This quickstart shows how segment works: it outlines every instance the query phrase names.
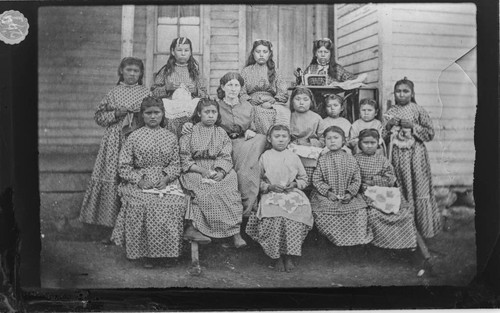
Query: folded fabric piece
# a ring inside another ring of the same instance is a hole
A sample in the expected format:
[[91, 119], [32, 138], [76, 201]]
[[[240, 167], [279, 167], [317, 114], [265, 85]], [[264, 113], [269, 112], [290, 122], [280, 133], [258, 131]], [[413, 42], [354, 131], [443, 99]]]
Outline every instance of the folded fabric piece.
[[181, 84], [181, 86], [174, 91], [171, 99], [162, 99], [164, 105], [165, 111], [165, 117], [168, 119], [174, 119], [184, 117], [191, 117], [200, 99], [201, 98], [191, 98], [191, 94], [187, 88]]
[[265, 204], [271, 204], [276, 205], [280, 207], [284, 210], [289, 213], [293, 213], [299, 206], [304, 205], [309, 205], [309, 202], [307, 201], [297, 193], [273, 193], [275, 192], [269, 194], [271, 195], [265, 200]]
[[359, 75], [358, 75], [355, 79], [342, 82], [334, 82], [329, 85], [331, 87], [337, 87], [346, 90], [350, 90], [366, 86], [363, 82], [366, 78], [368, 74], [364, 73]]
[[186, 196], [185, 195], [182, 190], [182, 189], [174, 185], [170, 185], [168, 186], [167, 186], [163, 189], [160, 190], [155, 188], [151, 189], [145, 189], [141, 190], [145, 193], [159, 194], [159, 197], [163, 197], [166, 194], [182, 196]]
[[308, 146], [293, 144], [291, 142], [287, 148], [299, 156], [305, 158], [313, 159], [317, 160], [319, 158], [320, 154], [323, 150], [323, 148], [316, 147], [312, 146]]
[[140, 111], [140, 109], [135, 109], [137, 110], [129, 110], [127, 114], [125, 116], [122, 122], [122, 134], [126, 136], [138, 128], [139, 128], [139, 117], [138, 115]]
[[386, 214], [397, 214], [401, 205], [401, 194], [399, 188], [394, 187], [368, 186], [364, 194], [367, 198], [371, 200], [370, 206], [375, 208]]

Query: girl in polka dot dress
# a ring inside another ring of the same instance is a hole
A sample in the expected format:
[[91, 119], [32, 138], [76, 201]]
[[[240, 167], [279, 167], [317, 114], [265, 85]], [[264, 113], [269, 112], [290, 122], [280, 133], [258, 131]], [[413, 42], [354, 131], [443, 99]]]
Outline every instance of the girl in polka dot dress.
[[[173, 40], [170, 46], [170, 55], [166, 64], [154, 75], [154, 83], [151, 89], [154, 96], [161, 98], [171, 98], [175, 90], [181, 86], [186, 87], [193, 97], [200, 98], [207, 96], [206, 88], [200, 75], [198, 62], [193, 58], [193, 50], [191, 40], [185, 37], [180, 37]], [[189, 117], [182, 118], [170, 119], [167, 122], [167, 128], [180, 137], [182, 125], [189, 120]]]
[[219, 111], [219, 105], [215, 100], [201, 99], [198, 104], [192, 118], [193, 125], [191, 133], [181, 136], [180, 143], [180, 154], [182, 170], [181, 181], [182, 185], [191, 196], [192, 200], [186, 214], [188, 226], [184, 234], [186, 239], [203, 243], [211, 243], [211, 238], [221, 238], [232, 237], [235, 247], [239, 248], [246, 245], [240, 234], [240, 228], [243, 210], [241, 196], [238, 190], [237, 174], [233, 168], [232, 155], [232, 142], [224, 129], [218, 126], [222, 120]]
[[[143, 84], [144, 66], [140, 59], [133, 57], [126, 57], [121, 62], [118, 69], [119, 80], [116, 86], [112, 88], [98, 105], [95, 115], [95, 121], [100, 126], [105, 127], [104, 135], [101, 142], [89, 185], [85, 194], [81, 209], [79, 220], [84, 223], [104, 226], [109, 229], [115, 226], [115, 222], [120, 209], [120, 201], [118, 195], [118, 165], [119, 153], [124, 140], [123, 128], [128, 126], [127, 119], [139, 110], [142, 100], [151, 93]], [[102, 243], [111, 243], [108, 237]]]
[[[414, 83], [406, 78], [395, 83], [394, 92], [396, 105], [392, 106], [384, 115], [385, 119], [383, 125], [383, 136], [386, 141], [391, 140], [392, 151], [391, 160], [404, 196], [415, 210], [416, 223], [417, 229], [422, 236], [428, 238], [435, 236], [440, 230], [440, 219], [434, 195], [431, 176], [430, 162], [425, 143], [431, 141], [435, 135], [431, 118], [424, 108], [418, 105], [415, 100]], [[401, 141], [396, 138], [396, 131], [410, 135], [409, 140]]]
[[286, 148], [290, 140], [290, 132], [287, 126], [281, 125], [274, 125], [269, 131], [267, 139], [273, 148], [266, 151], [260, 156], [261, 182], [260, 186], [261, 196], [257, 212], [252, 212], [246, 227], [246, 233], [261, 245], [265, 253], [271, 258], [276, 260], [275, 267], [276, 271], [292, 271], [295, 267], [293, 258], [301, 255], [302, 245], [306, 236], [313, 225], [313, 220], [310, 203], [306, 196], [302, 191], [308, 184], [307, 174], [298, 156]]

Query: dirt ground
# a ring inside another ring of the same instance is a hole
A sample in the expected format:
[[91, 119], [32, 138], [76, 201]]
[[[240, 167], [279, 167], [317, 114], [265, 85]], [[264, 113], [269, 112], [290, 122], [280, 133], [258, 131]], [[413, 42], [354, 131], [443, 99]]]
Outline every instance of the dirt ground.
[[42, 220], [42, 235], [41, 274], [42, 288], [93, 288], [139, 288], [152, 287], [156, 288], [177, 287], [206, 288], [312, 287], [434, 285], [465, 286], [474, 278], [476, 270], [476, 256], [474, 215], [463, 215], [447, 219], [445, 230], [434, 238], [426, 240], [431, 256], [432, 271], [427, 270], [421, 277], [416, 274], [423, 268], [423, 259], [418, 251], [393, 251], [381, 249], [372, 246], [360, 247], [336, 247], [317, 234], [314, 229], [309, 233], [303, 246], [303, 256], [297, 259], [298, 266], [295, 271], [288, 273], [277, 272], [270, 268], [271, 261], [257, 244], [245, 236], [249, 245], [244, 249], [224, 248], [225, 240], [218, 240], [209, 245], [200, 246], [201, 275], [197, 276], [190, 275], [190, 247], [185, 244], [185, 253], [178, 259], [161, 259], [153, 269], [145, 269], [139, 262], [126, 260], [123, 247], [102, 245], [99, 241], [106, 236], [105, 232], [93, 227], [58, 229]]

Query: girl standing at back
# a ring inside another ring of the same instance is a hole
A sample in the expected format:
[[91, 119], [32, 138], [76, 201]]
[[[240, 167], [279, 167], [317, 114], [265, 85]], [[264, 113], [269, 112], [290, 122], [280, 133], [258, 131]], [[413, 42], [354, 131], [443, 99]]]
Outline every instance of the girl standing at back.
[[[129, 119], [134, 112], [138, 112], [143, 99], [151, 93], [143, 84], [144, 68], [143, 62], [139, 59], [134, 57], [127, 57], [121, 60], [118, 70], [119, 79], [117, 85], [110, 90], [97, 107], [95, 118], [96, 124], [106, 128], [100, 146], [89, 185], [85, 194], [81, 209], [79, 220], [84, 223], [108, 227], [110, 232], [115, 223], [120, 208], [120, 201], [118, 195], [118, 165], [119, 155], [124, 139], [122, 129], [128, 126], [124, 120], [127, 115]], [[111, 243], [110, 238], [101, 241], [106, 244]]]
[[260, 133], [267, 133], [269, 127], [275, 124], [290, 125], [290, 111], [287, 105], [288, 96], [287, 89], [287, 85], [277, 70], [273, 59], [272, 42], [265, 40], [258, 40], [253, 43], [252, 49], [247, 61], [246, 67], [242, 69], [241, 74], [245, 83], [241, 90], [241, 98], [248, 101], [253, 105], [259, 107], [256, 111], [257, 116], [265, 122], [262, 126], [257, 125], [257, 131]]
[[[170, 55], [166, 64], [154, 75], [154, 83], [151, 89], [153, 96], [160, 98], [171, 98], [174, 91], [180, 87], [187, 88], [191, 94], [193, 98], [199, 98], [206, 97], [207, 93], [200, 75], [198, 62], [194, 58], [192, 54], [193, 50], [191, 40], [185, 37], [180, 37], [173, 40], [170, 46]], [[189, 120], [189, 117], [168, 120], [166, 127], [179, 137], [182, 125]]]
[[261, 181], [261, 197], [257, 212], [252, 212], [246, 227], [247, 234], [261, 245], [264, 251], [268, 256], [276, 261], [274, 270], [290, 272], [295, 268], [293, 257], [301, 255], [302, 244], [313, 224], [310, 202], [302, 191], [307, 185], [307, 175], [298, 156], [286, 148], [291, 138], [288, 127], [281, 125], [274, 125], [268, 132], [267, 139], [272, 148], [264, 152], [260, 157]]
[[[434, 131], [431, 119], [425, 109], [417, 104], [415, 100], [414, 83], [406, 78], [396, 82], [394, 92], [396, 105], [392, 106], [384, 115], [386, 118], [383, 125], [383, 137], [391, 140], [392, 152], [391, 159], [404, 196], [415, 210], [417, 230], [426, 238], [434, 237], [440, 230], [440, 219], [434, 196], [431, 175], [430, 162], [425, 143], [432, 140], [434, 136]], [[401, 142], [395, 139], [398, 132], [403, 132], [411, 136], [410, 141]]]
[[[327, 115], [320, 124], [318, 130], [318, 134], [324, 143], [324, 133], [327, 128], [332, 126], [336, 126], [342, 129], [346, 137], [349, 135], [351, 128], [351, 124], [346, 118], [342, 117], [345, 116], [345, 104], [344, 100], [341, 96], [334, 94], [327, 94], [324, 96], [325, 100], [325, 110]], [[348, 152], [351, 151], [344, 145], [343, 149]], [[344, 138], [347, 142], [349, 138]]]

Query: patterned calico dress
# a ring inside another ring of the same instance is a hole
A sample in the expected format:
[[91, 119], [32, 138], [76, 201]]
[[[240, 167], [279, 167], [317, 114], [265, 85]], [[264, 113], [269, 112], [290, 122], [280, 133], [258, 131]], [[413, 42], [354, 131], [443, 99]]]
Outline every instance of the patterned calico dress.
[[[193, 98], [203, 98], [208, 96], [201, 74], [196, 81], [191, 78], [188, 70], [187, 65], [175, 65], [174, 70], [170, 76], [166, 77], [165, 76], [166, 69], [164, 69], [156, 75], [151, 89], [153, 96], [161, 98], [168, 98], [170, 99], [174, 91], [178, 88], [180, 84], [184, 84], [188, 88], [191, 93]], [[183, 118], [169, 119], [168, 118], [166, 128], [171, 131], [179, 138], [181, 134], [182, 125], [189, 121], [190, 117], [181, 117]]]
[[359, 134], [362, 130], [369, 129], [375, 129], [379, 132], [380, 138], [379, 143], [380, 145], [378, 153], [385, 156], [385, 146], [384, 141], [382, 138], [382, 122], [377, 119], [373, 119], [372, 121], [366, 122], [361, 119], [357, 119], [351, 126], [349, 137], [350, 144], [352, 148], [353, 155], [354, 155], [362, 151], [358, 148]]
[[244, 136], [245, 132], [249, 129], [255, 132], [255, 125], [257, 118], [255, 114], [255, 107], [246, 101], [241, 99], [236, 105], [230, 105], [223, 100], [219, 100], [219, 104], [221, 117], [221, 126], [232, 139], [232, 158], [238, 179], [238, 189], [241, 194], [244, 212], [243, 216], [249, 216], [250, 212], [257, 204], [260, 182], [259, 158], [265, 148], [267, 140], [265, 134], [258, 133], [251, 139], [245, 140]]
[[[377, 247], [393, 249], [416, 248], [416, 233], [413, 210], [405, 199], [401, 196], [401, 205], [398, 214], [387, 214], [371, 206], [368, 210], [368, 223], [373, 233], [374, 238], [371, 243]], [[375, 186], [390, 187], [394, 186], [396, 179], [392, 165], [384, 156], [376, 154], [368, 155], [362, 152], [354, 156], [360, 168], [362, 184], [361, 190], [365, 190], [366, 185], [363, 183], [367, 180], [373, 180]]]
[[122, 83], [112, 88], [102, 100], [98, 106], [95, 115], [95, 120], [98, 125], [106, 128], [102, 139], [100, 145], [90, 182], [84, 197], [79, 218], [80, 222], [109, 227], [114, 227], [117, 215], [120, 209], [120, 202], [118, 194], [118, 185], [119, 181], [118, 172], [118, 164], [119, 154], [124, 138], [122, 131], [122, 124], [125, 117], [115, 118], [115, 110], [123, 108], [133, 111], [139, 110], [142, 100], [150, 94], [148, 89], [142, 85], [128, 85]]
[[[290, 129], [291, 131], [291, 143], [299, 145], [303, 145], [317, 147], [323, 147], [324, 145], [320, 138], [318, 130], [322, 120], [321, 116], [310, 110], [304, 113], [292, 112], [291, 117]], [[313, 173], [317, 163], [317, 159], [306, 158], [300, 157], [300, 158], [308, 176], [308, 182], [310, 186], [312, 183], [312, 173]]]
[[[416, 223], [417, 229], [422, 236], [430, 238], [436, 235], [440, 230], [440, 219], [433, 191], [429, 157], [424, 143], [432, 140], [434, 136], [434, 131], [431, 119], [425, 109], [415, 103], [410, 103], [406, 105], [394, 105], [383, 115], [388, 115], [398, 119], [409, 119], [414, 125], [412, 132], [415, 142], [411, 148], [400, 148], [394, 145], [392, 151], [392, 162], [403, 194], [415, 211]], [[390, 138], [391, 133], [385, 127], [387, 120], [385, 120], [383, 126], [383, 136], [386, 140]]]
[[[313, 184], [315, 188], [312, 192], [311, 197], [311, 205], [316, 226], [319, 232], [324, 235], [333, 243], [339, 246], [349, 246], [369, 243], [373, 239], [373, 235], [368, 226], [368, 221], [367, 204], [358, 192], [361, 184], [360, 170], [354, 157], [343, 150], [330, 151], [319, 157], [317, 167], [313, 174]], [[352, 195], [352, 200], [346, 204], [341, 203], [339, 200], [333, 201], [327, 198], [328, 190], [337, 195], [343, 196], [346, 192]]]
[[[231, 140], [222, 128], [216, 126], [206, 127], [201, 122], [194, 125], [191, 133], [180, 137], [180, 155], [182, 168], [181, 183], [186, 190], [191, 194], [191, 203], [187, 210], [186, 219], [192, 220], [193, 226], [206, 236], [214, 238], [223, 238], [232, 236], [240, 232], [243, 210], [236, 173], [234, 170], [231, 156], [232, 148]], [[199, 173], [189, 172], [189, 168], [195, 164], [209, 170], [221, 168], [228, 174], [219, 182], [211, 180], [206, 182]]]
[[164, 177], [168, 177], [170, 186], [175, 186], [181, 189], [178, 179], [180, 172], [179, 149], [176, 137], [169, 131], [160, 127], [153, 129], [143, 127], [131, 133], [126, 141], [120, 154], [119, 169], [120, 176], [123, 180], [120, 186], [122, 205], [111, 239], [118, 245], [124, 245], [128, 259], [137, 259], [143, 257], [155, 258], [160, 257], [177, 257], [181, 254], [184, 216], [188, 201], [188, 197], [175, 194], [166, 194], [161, 197], [157, 194], [145, 193], [137, 185], [142, 178], [155, 182]]
[[[295, 188], [287, 193], [278, 193], [270, 192], [262, 194], [257, 212], [252, 212], [246, 227], [246, 233], [261, 245], [265, 253], [273, 259], [277, 259], [282, 255], [291, 255], [300, 256], [302, 245], [313, 224], [313, 220], [310, 203], [305, 194], [299, 188]], [[280, 152], [275, 150], [268, 150], [260, 157], [261, 179], [261, 190], [265, 192], [270, 184], [287, 185], [295, 180], [299, 187], [305, 187], [307, 183], [307, 176], [298, 156], [286, 149]]]
[[[277, 124], [290, 125], [290, 111], [287, 102], [288, 100], [287, 85], [277, 70], [273, 84], [270, 84], [268, 77], [268, 69], [267, 65], [259, 65], [257, 62], [242, 69], [241, 74], [245, 83], [240, 92], [241, 98], [248, 101], [253, 105], [257, 106], [256, 110], [256, 114], [261, 122], [256, 127], [259, 133], [266, 133], [270, 126]], [[274, 98], [275, 102], [272, 109], [266, 109], [259, 106], [266, 101], [265, 98]]]

